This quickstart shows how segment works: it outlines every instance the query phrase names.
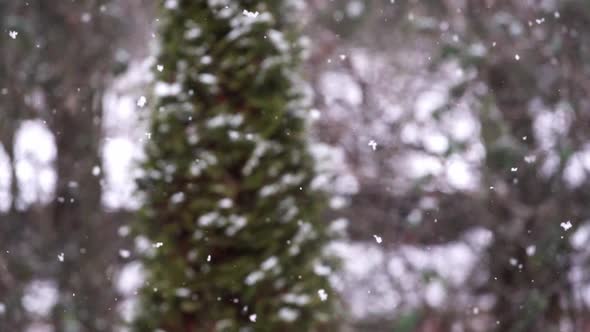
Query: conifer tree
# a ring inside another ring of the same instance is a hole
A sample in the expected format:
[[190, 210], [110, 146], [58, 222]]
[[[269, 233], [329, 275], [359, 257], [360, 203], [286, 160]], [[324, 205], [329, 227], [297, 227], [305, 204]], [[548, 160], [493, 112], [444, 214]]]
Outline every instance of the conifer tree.
[[150, 113], [150, 139], [146, 146], [145, 176], [137, 182], [146, 200], [137, 230], [153, 244], [145, 256], [147, 278], [134, 327], [138, 331], [319, 331], [330, 322], [334, 299], [327, 277], [331, 264], [323, 249], [329, 238], [326, 224], [318, 217], [323, 198], [313, 185], [314, 163], [308, 151], [306, 136], [306, 105], [296, 73], [301, 51], [301, 40], [287, 18], [293, 11], [286, 2], [261, 0], [170, 0], [162, 2], [160, 20], [160, 47], [156, 67], [156, 105]]

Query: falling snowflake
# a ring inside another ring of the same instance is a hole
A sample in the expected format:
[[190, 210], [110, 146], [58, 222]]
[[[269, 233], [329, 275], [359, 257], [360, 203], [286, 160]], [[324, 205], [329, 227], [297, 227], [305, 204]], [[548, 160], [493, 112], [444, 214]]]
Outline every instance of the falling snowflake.
[[528, 256], [533, 256], [535, 254], [536, 250], [536, 246], [535, 245], [531, 245], [526, 248], [526, 252]]
[[375, 240], [378, 244], [382, 243], [382, 237], [381, 237], [377, 235], [373, 235], [373, 236], [375, 239]]
[[81, 20], [83, 23], [87, 23], [91, 21], [92, 17], [93, 16], [89, 13], [83, 13], [81, 16]]
[[511, 167], [511, 172], [517, 172], [518, 170], [518, 168], [517, 167], [513, 167], [512, 169]]
[[559, 225], [564, 229], [564, 231], [570, 230], [569, 229], [573, 226], [571, 222], [571, 221], [567, 220], [569, 221], [563, 222]]
[[168, 9], [172, 10], [177, 8], [178, 6], [178, 1], [176, 0], [167, 0], [164, 5], [166, 9]]
[[515, 56], [515, 60], [519, 61], [520, 59], [520, 58], [519, 54], [516, 54]]
[[119, 250], [119, 256], [123, 258], [129, 258], [130, 256], [130, 251], [128, 250], [123, 249]]
[[258, 17], [259, 13], [258, 11], [254, 12], [248, 11], [249, 10], [245, 10], [244, 9], [243, 14], [246, 16], [250, 18], [254, 18]]
[[370, 146], [371, 147], [373, 151], [375, 151], [377, 147], [377, 142], [374, 140], [370, 140], [368, 144], [368, 146]]
[[11, 30], [10, 32], [9, 30], [9, 35], [12, 39], [16, 39], [16, 38], [18, 34], [18, 32], [13, 30]]
[[142, 108], [146, 105], [147, 101], [146, 97], [145, 96], [141, 96], [137, 101], [137, 106], [141, 108]]
[[328, 297], [328, 295], [324, 289], [320, 289], [319, 291], [318, 289], [318, 296], [319, 296], [321, 301], [326, 301]]
[[129, 226], [122, 226], [118, 228], [117, 232], [119, 236], [124, 237], [125, 237], [130, 234], [131, 230]]
[[256, 314], [252, 314], [249, 316], [249, 320], [252, 322], [256, 322], [257, 316]]
[[211, 260], [211, 255], [208, 255], [207, 258], [207, 262], [210, 262]]
[[313, 120], [316, 120], [320, 118], [321, 116], [321, 115], [320, 111], [316, 109], [312, 109], [310, 112], [310, 115]]
[[162, 72], [164, 68], [164, 67], [163, 65], [157, 65], [156, 68], [159, 72]]
[[101, 172], [101, 168], [98, 166], [94, 166], [92, 170], [92, 175], [95, 176], [99, 176]]
[[57, 257], [60, 262], [64, 262], [64, 253], [62, 252], [63, 253], [59, 253], [57, 256]]
[[161, 242], [157, 242], [153, 244], [154, 249], [155, 248], [159, 248], [163, 246], [163, 243]]
[[177, 288], [175, 291], [175, 295], [179, 297], [185, 298], [190, 296], [191, 292], [188, 288], [184, 288], [185, 287], [181, 288]]
[[528, 155], [524, 157], [525, 162], [530, 163], [528, 164], [533, 163], [536, 161], [536, 156], [534, 155]]

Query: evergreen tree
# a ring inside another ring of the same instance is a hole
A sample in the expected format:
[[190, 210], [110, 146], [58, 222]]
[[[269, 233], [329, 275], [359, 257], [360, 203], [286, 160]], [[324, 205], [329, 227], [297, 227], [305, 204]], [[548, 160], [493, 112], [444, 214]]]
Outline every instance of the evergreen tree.
[[314, 163], [308, 151], [305, 133], [306, 104], [294, 72], [300, 59], [301, 42], [284, 13], [294, 13], [284, 1], [248, 0], [167, 0], [162, 5], [160, 19], [161, 40], [156, 73], [157, 104], [150, 116], [150, 139], [146, 147], [145, 175], [138, 183], [146, 199], [138, 231], [153, 243], [145, 258], [147, 278], [134, 328], [142, 332], [160, 329], [168, 332], [187, 331], [316, 331], [328, 325], [333, 308], [333, 297], [327, 278], [332, 261], [324, 253], [324, 246], [329, 238], [326, 224], [318, 218], [318, 209], [322, 204], [321, 194], [313, 187]]

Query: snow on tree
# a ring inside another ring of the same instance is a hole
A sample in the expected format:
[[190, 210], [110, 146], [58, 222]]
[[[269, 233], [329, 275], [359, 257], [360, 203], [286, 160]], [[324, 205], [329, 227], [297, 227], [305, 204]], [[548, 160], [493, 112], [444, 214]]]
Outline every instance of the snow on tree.
[[314, 177], [314, 161], [308, 151], [306, 132], [307, 102], [295, 71], [301, 56], [301, 40], [285, 14], [294, 12], [286, 2], [254, 0], [230, 1], [225, 0], [173, 1], [162, 2], [160, 20], [160, 48], [155, 71], [157, 101], [150, 114], [150, 138], [145, 148], [144, 176], [137, 184], [146, 198], [137, 232], [155, 244], [144, 254], [147, 277], [135, 326], [136, 331], [162, 330], [169, 331], [313, 331], [331, 324], [335, 301], [328, 280], [333, 261], [325, 252], [325, 245], [330, 237], [326, 223], [319, 218], [319, 209], [323, 203], [322, 194], [311, 184]]

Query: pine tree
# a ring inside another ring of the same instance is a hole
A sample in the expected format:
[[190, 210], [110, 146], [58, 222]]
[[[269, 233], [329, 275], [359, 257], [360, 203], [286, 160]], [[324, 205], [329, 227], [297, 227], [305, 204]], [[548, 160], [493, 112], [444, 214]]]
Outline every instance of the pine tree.
[[134, 327], [142, 332], [160, 329], [168, 332], [187, 331], [316, 331], [330, 323], [334, 299], [327, 277], [333, 263], [323, 250], [330, 236], [325, 223], [318, 218], [323, 196], [313, 187], [314, 163], [307, 149], [306, 132], [306, 103], [295, 73], [302, 49], [300, 39], [285, 13], [294, 13], [284, 1], [250, 0], [168, 0], [161, 5], [160, 48], [155, 72], [157, 103], [150, 115], [150, 139], [146, 146], [145, 175], [138, 183], [145, 197], [145, 206], [142, 210], [138, 231], [153, 244], [144, 257], [147, 277]]

